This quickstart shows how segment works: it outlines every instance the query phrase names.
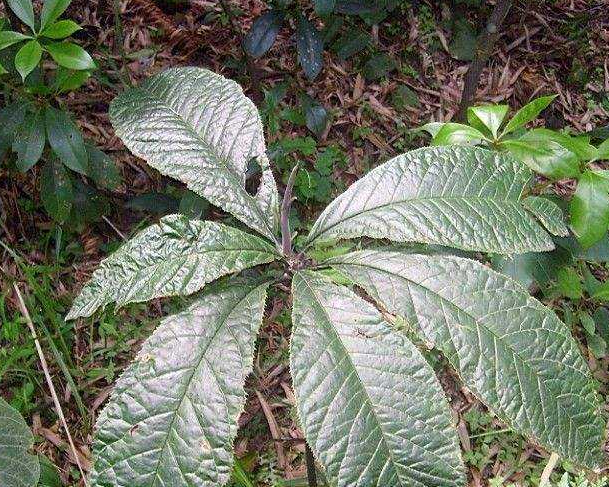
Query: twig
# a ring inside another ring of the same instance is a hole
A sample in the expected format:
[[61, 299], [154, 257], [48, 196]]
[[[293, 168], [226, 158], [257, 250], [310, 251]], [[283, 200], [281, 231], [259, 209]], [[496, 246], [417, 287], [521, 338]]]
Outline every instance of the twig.
[[500, 34], [500, 27], [512, 5], [513, 0], [498, 0], [492, 12], [489, 17], [485, 30], [479, 37], [477, 41], [474, 60], [471, 63], [466, 75], [457, 120], [464, 120], [467, 109], [474, 98], [482, 71], [491, 55], [495, 44]]
[[104, 216], [102, 215], [102, 218], [124, 241], [128, 239], [126, 237], [106, 216]]
[[552, 453], [542, 473], [540, 480], [539, 487], [550, 487], [550, 477], [558, 461], [559, 457], [557, 453]]
[[297, 173], [299, 169], [299, 164], [296, 164], [290, 173], [285, 190], [281, 207], [281, 219], [282, 249], [284, 256], [290, 256], [292, 253], [292, 239], [289, 227], [289, 214], [292, 201], [293, 189]]
[[[267, 421], [271, 435], [274, 440], [279, 440], [281, 436], [279, 427], [270, 407], [265, 399], [259, 391], [255, 391]], [[275, 442], [275, 446], [279, 468], [285, 469], [286, 465], [286, 460], [284, 451], [281, 442]]]
[[34, 341], [43, 370], [56, 410], [66, 434], [79, 471], [86, 486], [88, 485], [84, 471], [80, 462], [79, 456], [75, 446], [70, 432], [60, 403], [49, 372], [48, 366], [39, 341], [31, 318], [17, 284], [13, 282], [13, 286], [19, 302], [19, 306], [22, 313], [30, 330], [31, 335]]
[[307, 476], [309, 487], [317, 487], [318, 484], [317, 481], [315, 462], [313, 454], [308, 444], [306, 444], [305, 452], [306, 462]]

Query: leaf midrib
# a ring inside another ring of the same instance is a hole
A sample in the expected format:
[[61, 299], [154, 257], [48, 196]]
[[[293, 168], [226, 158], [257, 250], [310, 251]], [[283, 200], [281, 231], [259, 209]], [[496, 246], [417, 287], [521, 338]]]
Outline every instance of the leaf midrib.
[[[494, 331], [487, 327], [467, 311], [461, 308], [455, 303], [440, 295], [432, 289], [398, 274], [393, 273], [384, 269], [369, 264], [348, 262], [341, 265], [346, 265], [366, 267], [391, 276], [396, 277], [406, 282], [429, 292], [436, 296], [441, 302], [446, 304], [469, 317], [476, 324], [476, 328], [484, 328], [493, 338], [494, 342], [506, 343]], [[555, 390], [544, 383], [546, 382], [539, 379], [543, 379], [538, 370], [521, 356], [510, 344], [506, 344], [505, 347], [507, 351], [511, 353], [514, 357], [519, 359], [524, 367], [532, 371], [537, 383], [546, 386], [544, 390], [555, 397], [560, 394], [554, 394]], [[578, 430], [572, 422], [570, 417], [562, 404], [562, 401], [557, 400], [556, 404], [563, 412], [563, 417], [566, 417], [569, 421], [570, 426], [569, 430], [573, 429]], [[588, 406], [596, 406], [585, 400]], [[504, 420], [509, 423], [511, 422], [504, 417]], [[531, 437], [537, 437], [532, 432]], [[451, 338], [453, 345], [456, 351], [455, 345]], [[541, 444], [541, 441], [538, 437], [537, 439]], [[445, 327], [449, 327], [445, 323]], [[415, 314], [418, 314], [415, 309]], [[528, 423], [531, 423], [530, 418]], [[590, 409], [596, 409], [593, 407]]]
[[[369, 406], [382, 437], [382, 441], [390, 459], [392, 466], [401, 485], [405, 485], [399, 470], [398, 466], [414, 472], [418, 475], [429, 476], [433, 475], [415, 469], [407, 465], [397, 462], [394, 457], [391, 449], [387, 443], [386, 436], [390, 436], [385, 431], [378, 417], [374, 403], [370, 397], [367, 389], [363, 382], [353, 361], [340, 336], [332, 324], [331, 318], [323, 305], [317, 294], [311, 286], [305, 276], [301, 273], [301, 278], [307, 287], [310, 293], [314, 298], [325, 317], [329, 328], [339, 344], [353, 369], [361, 388], [364, 392]], [[410, 443], [424, 451], [429, 451], [419, 445], [408, 439]], [[452, 470], [456, 470], [449, 464], [446, 462], [443, 463]]]
[[269, 236], [275, 237], [275, 231], [270, 227], [266, 217], [259, 206], [257, 200], [249, 194], [241, 184], [241, 179], [230, 166], [225, 159], [220, 157], [214, 147], [207, 142], [188, 122], [179, 112], [174, 109], [162, 98], [151, 91], [147, 85], [139, 88], [144, 91], [150, 95], [150, 98], [154, 99], [165, 107], [175, 116], [184, 127], [212, 153], [215, 154], [217, 161], [221, 162], [222, 166], [243, 197], [250, 202], [252, 207], [256, 213], [260, 222], [266, 227]]
[[318, 231], [309, 238], [307, 242], [312, 242], [331, 230], [336, 227], [350, 220], [358, 217], [367, 213], [377, 211], [384, 208], [396, 205], [414, 202], [437, 201], [435, 200], [446, 201], [470, 201], [487, 202], [491, 201], [499, 206], [506, 203], [514, 203], [515, 207], [523, 209], [526, 213], [526, 209], [520, 204], [520, 199], [503, 199], [490, 197], [488, 198], [478, 196], [466, 197], [460, 196], [443, 197], [445, 196], [422, 197], [415, 197], [388, 202], [371, 208], [366, 208], [358, 211], [346, 217], [343, 215], [340, 216], [340, 220], [325, 227]]
[[[143, 268], [139, 269], [129, 276], [120, 278], [118, 282], [122, 285], [126, 282], [132, 279], [137, 275], [143, 272], [154, 272], [166, 265], [170, 265], [185, 257], [184, 267], [190, 261], [192, 261], [207, 254], [229, 252], [257, 252], [261, 254], [267, 254], [270, 258], [269, 262], [277, 258], [276, 254], [272, 252], [254, 248], [237, 248], [235, 249], [221, 249], [205, 250], [197, 252], [184, 253], [174, 257], [167, 257], [162, 261]], [[117, 297], [111, 294], [112, 288], [103, 294], [102, 302], [108, 303], [105, 299], [110, 298], [110, 302]], [[235, 272], [239, 272], [255, 265], [247, 265], [225, 273], [224, 275]], [[93, 289], [92, 282], [86, 286], [91, 290]], [[102, 282], [96, 282], [97, 286], [102, 285]], [[137, 300], [128, 302], [139, 302]], [[146, 300], [151, 299], [146, 297]]]

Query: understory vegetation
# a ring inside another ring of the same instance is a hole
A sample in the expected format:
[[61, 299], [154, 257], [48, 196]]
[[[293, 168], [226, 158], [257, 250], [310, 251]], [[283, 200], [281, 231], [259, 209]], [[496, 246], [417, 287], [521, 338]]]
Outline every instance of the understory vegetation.
[[0, 391], [0, 487], [123, 486], [337, 487], [360, 486], [609, 487], [609, 18], [603, 1], [363, 0], [1, 0], [0, 5]]

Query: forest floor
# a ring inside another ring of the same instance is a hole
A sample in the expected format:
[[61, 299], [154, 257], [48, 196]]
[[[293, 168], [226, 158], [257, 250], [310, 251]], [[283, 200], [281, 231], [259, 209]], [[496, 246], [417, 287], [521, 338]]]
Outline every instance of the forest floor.
[[[357, 16], [345, 17], [332, 48], [324, 52], [324, 69], [314, 82], [306, 78], [296, 60], [293, 28], [284, 26], [274, 47], [260, 59], [246, 62], [240, 42], [255, 18], [268, 8], [262, 0], [226, 0], [225, 5], [212, 0], [192, 0], [188, 7], [162, 11], [153, 0], [119, 0], [120, 21], [117, 25], [111, 0], [74, 0], [67, 13], [85, 28], [76, 36], [94, 57], [99, 68], [84, 88], [62, 99], [88, 137], [119, 163], [124, 183], [115, 191], [103, 195], [106, 202], [90, 224], [65, 225], [60, 229], [41, 209], [37, 168], [23, 175], [0, 167], [0, 237], [13, 252], [0, 249], [2, 272], [0, 298], [0, 393], [22, 412], [37, 437], [36, 449], [57, 466], [64, 486], [82, 485], [74, 457], [55, 413], [36, 354], [9, 284], [12, 278], [21, 282], [35, 325], [39, 328], [45, 353], [84, 468], [90, 467], [93, 424], [116, 379], [160, 318], [179, 304], [168, 300], [104, 311], [99, 317], [66, 324], [63, 319], [71, 301], [101, 260], [127, 237], [164, 214], [179, 210], [184, 188], [164, 177], [130, 154], [115, 135], [108, 119], [109, 102], [124, 89], [170, 66], [200, 65], [238, 81], [262, 111], [277, 179], [284, 183], [297, 159], [305, 166], [296, 183], [297, 206], [293, 224], [303, 231], [326, 203], [375, 165], [407, 150], [427, 144], [429, 139], [412, 130], [427, 122], [452, 120], [456, 113], [471, 50], [471, 29], [483, 24], [490, 7], [482, 1], [460, 2], [406, 1], [378, 24], [369, 25]], [[569, 127], [579, 133], [609, 126], [609, 5], [604, 1], [565, 0], [545, 1], [516, 0], [479, 86], [476, 102], [505, 103], [516, 109], [540, 94], [559, 94], [543, 117], [548, 127]], [[285, 303], [274, 298], [267, 313], [248, 388], [250, 392], [236, 445], [238, 464], [247, 480], [235, 479], [234, 485], [287, 486], [306, 485], [303, 443], [274, 441], [273, 436], [302, 439], [295, 418], [289, 372], [285, 365], [290, 329]], [[536, 486], [549, 454], [506, 428], [450, 376], [443, 380], [448, 389], [472, 486]], [[306, 94], [324, 106], [330, 119], [326, 129], [315, 135], [306, 126], [301, 97]], [[609, 384], [609, 357], [597, 359], [582, 341], [582, 350], [606, 395]], [[344, 60], [336, 53], [355, 31], [370, 35], [370, 44]], [[567, 298], [540, 295], [541, 299], [561, 313]], [[221, 219], [223, 213], [212, 207], [201, 208], [206, 218]], [[572, 465], [560, 462], [552, 478], [555, 483]]]

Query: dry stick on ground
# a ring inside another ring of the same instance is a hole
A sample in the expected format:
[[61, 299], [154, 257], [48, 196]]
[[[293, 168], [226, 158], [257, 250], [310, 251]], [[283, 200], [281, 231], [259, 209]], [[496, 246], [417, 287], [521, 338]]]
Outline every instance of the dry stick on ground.
[[550, 476], [556, 465], [558, 461], [559, 457], [556, 453], [551, 453], [548, 461], [542, 473], [540, 480], [539, 487], [550, 487]]
[[475, 56], [465, 76], [464, 86], [457, 119], [461, 121], [465, 120], [467, 109], [474, 98], [478, 85], [481, 73], [493, 51], [496, 42], [500, 34], [500, 27], [512, 5], [513, 0], [497, 0], [494, 8], [488, 19], [485, 30], [478, 38], [476, 45]]
[[35, 330], [33, 323], [17, 284], [13, 282], [13, 286], [19, 302], [19, 306], [22, 313], [30, 330], [43, 370], [56, 410], [67, 436], [69, 444], [73, 454], [84, 483], [88, 486], [85, 474], [80, 461], [78, 452], [75, 446], [71, 435], [60, 403], [53, 384], [49, 371], [48, 366]]

